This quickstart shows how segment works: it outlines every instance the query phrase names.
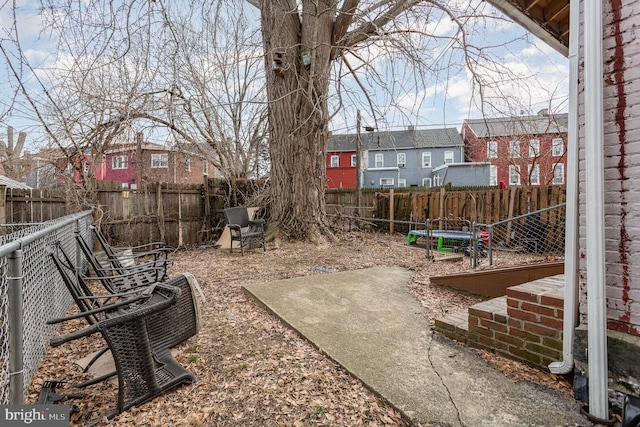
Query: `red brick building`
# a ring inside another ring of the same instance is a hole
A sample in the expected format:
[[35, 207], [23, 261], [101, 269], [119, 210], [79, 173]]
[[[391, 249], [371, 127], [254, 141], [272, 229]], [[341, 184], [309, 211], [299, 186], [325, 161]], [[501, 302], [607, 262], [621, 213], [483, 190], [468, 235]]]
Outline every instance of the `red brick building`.
[[210, 175], [209, 163], [202, 155], [143, 141], [142, 135], [138, 134], [136, 144], [129, 144], [117, 145], [106, 151], [95, 171], [96, 179], [101, 180], [118, 181], [123, 183], [123, 187], [132, 189], [139, 188], [141, 184], [148, 182], [159, 182], [199, 184], [203, 183], [203, 175]]
[[468, 162], [491, 162], [490, 185], [498, 185], [502, 183], [509, 185], [529, 185], [533, 186], [559, 184], [566, 184], [566, 155], [568, 114], [549, 115], [543, 110], [537, 116], [528, 116], [464, 120], [461, 132], [465, 147], [465, 154]]

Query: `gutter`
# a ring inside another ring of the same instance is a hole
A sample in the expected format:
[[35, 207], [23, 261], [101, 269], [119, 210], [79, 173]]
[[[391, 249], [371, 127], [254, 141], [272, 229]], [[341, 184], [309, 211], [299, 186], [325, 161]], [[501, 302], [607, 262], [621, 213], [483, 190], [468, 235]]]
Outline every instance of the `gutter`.
[[548, 366], [551, 373], [558, 374], [567, 374], [573, 369], [574, 365], [573, 345], [575, 328], [578, 323], [578, 308], [579, 241], [578, 198], [579, 176], [578, 163], [579, 155], [578, 132], [578, 101], [579, 25], [579, 0], [571, 0], [570, 10], [569, 59], [570, 63], [569, 84], [568, 142], [567, 151], [566, 221], [564, 281], [564, 304], [562, 361], [554, 362]]

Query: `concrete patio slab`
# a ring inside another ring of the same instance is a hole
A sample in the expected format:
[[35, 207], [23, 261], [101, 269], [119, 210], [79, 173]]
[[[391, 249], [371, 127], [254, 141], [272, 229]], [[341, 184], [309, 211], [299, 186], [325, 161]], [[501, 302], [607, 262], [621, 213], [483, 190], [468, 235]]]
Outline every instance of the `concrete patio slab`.
[[579, 412], [579, 405], [570, 397], [528, 382], [517, 383], [480, 359], [472, 349], [447, 339], [435, 336], [420, 304], [411, 294], [407, 285], [413, 273], [403, 268], [377, 267], [366, 269], [302, 277], [246, 286], [245, 291], [387, 401], [414, 423], [428, 423], [433, 426], [519, 426], [592, 426]]

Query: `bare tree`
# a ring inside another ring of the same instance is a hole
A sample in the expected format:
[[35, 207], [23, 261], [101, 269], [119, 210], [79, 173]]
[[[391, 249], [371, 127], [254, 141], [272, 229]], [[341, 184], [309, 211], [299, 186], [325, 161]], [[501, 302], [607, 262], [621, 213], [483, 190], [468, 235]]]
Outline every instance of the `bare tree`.
[[[324, 221], [325, 216], [324, 193], [326, 144], [328, 135], [330, 84], [350, 74], [363, 91], [374, 120], [378, 119], [368, 88], [378, 87], [386, 91], [420, 86], [426, 75], [451, 72], [453, 67], [466, 67], [481, 106], [489, 106], [508, 95], [499, 93], [506, 82], [515, 80], [516, 76], [495, 58], [490, 47], [473, 44], [471, 37], [485, 20], [500, 19], [488, 13], [482, 2], [440, 2], [428, 0], [378, 1], [344, 0], [247, 0], [260, 10], [269, 103], [269, 123], [272, 191], [271, 220], [271, 233], [318, 242], [331, 236]], [[392, 59], [387, 64], [403, 59], [406, 69], [392, 65], [387, 73], [379, 71], [382, 58]], [[439, 36], [429, 24], [447, 21], [452, 29]], [[337, 91], [338, 108], [344, 92]], [[455, 60], [452, 52], [458, 52]]]
[[[387, 92], [388, 105], [395, 103], [394, 96], [426, 85], [426, 77], [466, 71], [478, 103], [483, 108], [494, 108], [499, 101], [512, 98], [500, 89], [522, 77], [502, 65], [490, 46], [477, 43], [472, 38], [487, 21], [501, 20], [481, 1], [440, 2], [432, 0], [232, 0], [183, 4], [139, 1], [116, 3], [99, 0], [80, 2], [46, 0], [43, 9], [51, 12], [49, 25], [58, 33], [61, 51], [71, 52], [58, 73], [42, 84], [42, 99], [48, 101], [48, 110], [38, 112], [53, 138], [73, 140], [79, 148], [90, 142], [103, 148], [135, 127], [163, 126], [172, 131], [176, 140], [212, 147], [218, 167], [231, 180], [253, 170], [267, 136], [269, 142], [271, 203], [270, 238], [286, 237], [320, 243], [333, 237], [325, 222], [324, 188], [325, 182], [325, 160], [329, 121], [352, 95], [369, 106], [374, 121], [383, 120], [388, 107], [377, 104], [372, 92]], [[256, 46], [252, 32], [247, 36], [241, 29], [251, 28], [244, 12], [250, 3], [259, 12], [261, 46]], [[56, 129], [45, 114], [58, 115]], [[440, 32], [436, 26], [445, 21], [448, 31]], [[264, 66], [260, 71], [255, 62], [261, 55]], [[32, 70], [35, 76], [43, 76], [43, 70]], [[34, 110], [38, 111], [38, 100], [32, 99]], [[267, 111], [268, 131], [263, 131]], [[267, 83], [262, 91], [261, 78]], [[15, 72], [16, 80], [23, 74]]]
[[[43, 10], [49, 10], [43, 16], [58, 43], [58, 57], [43, 67], [28, 60], [16, 34], [11, 52], [3, 47], [2, 52], [15, 80], [50, 138], [52, 145], [68, 156], [70, 165], [80, 173], [86, 172], [77, 158], [87, 153], [98, 159], [113, 145], [133, 142], [138, 131], [154, 129], [169, 142], [188, 150], [198, 149], [235, 188], [235, 180], [252, 178], [269, 172], [264, 149], [268, 142], [266, 131], [266, 101], [259, 34], [248, 26], [240, 2], [213, 4], [202, 2], [185, 7], [176, 4], [170, 11], [163, 2], [133, 2], [127, 5], [96, 1], [86, 5], [53, 1], [43, 1]], [[30, 83], [22, 70], [27, 70], [34, 78]]]
[[24, 180], [25, 170], [22, 160], [22, 153], [27, 136], [26, 132], [20, 132], [14, 146], [14, 131], [13, 127], [9, 126], [7, 128], [7, 141], [0, 141], [0, 162], [3, 167], [5, 176], [20, 182]]

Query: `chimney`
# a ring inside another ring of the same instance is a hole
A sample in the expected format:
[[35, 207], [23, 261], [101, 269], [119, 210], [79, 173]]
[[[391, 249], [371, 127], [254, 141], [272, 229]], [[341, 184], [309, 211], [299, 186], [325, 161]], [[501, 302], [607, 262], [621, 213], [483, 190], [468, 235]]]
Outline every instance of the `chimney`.
[[136, 143], [138, 147], [141, 147], [143, 144], [143, 132], [137, 132], [136, 135]]
[[415, 130], [414, 125], [409, 125], [408, 127], [407, 125], [407, 130], [411, 132], [413, 132]]

